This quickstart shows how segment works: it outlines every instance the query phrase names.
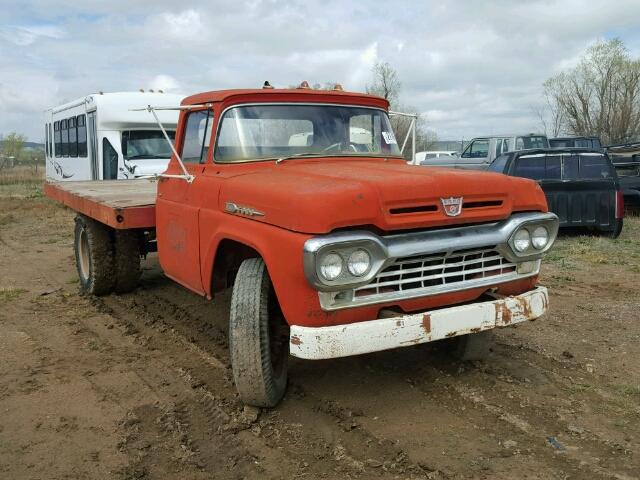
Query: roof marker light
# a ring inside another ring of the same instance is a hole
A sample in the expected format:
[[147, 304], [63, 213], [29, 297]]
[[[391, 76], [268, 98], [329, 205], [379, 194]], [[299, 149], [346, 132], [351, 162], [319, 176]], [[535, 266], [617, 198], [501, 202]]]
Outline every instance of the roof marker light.
[[297, 88], [300, 89], [311, 89], [311, 88], [306, 80], [304, 82], [303, 80]]
[[336, 83], [333, 88], [333, 90], [338, 91], [343, 91], [343, 88], [341, 84], [337, 83]]
[[270, 81], [265, 81], [262, 88], [265, 89], [274, 89], [274, 87], [268, 82]]

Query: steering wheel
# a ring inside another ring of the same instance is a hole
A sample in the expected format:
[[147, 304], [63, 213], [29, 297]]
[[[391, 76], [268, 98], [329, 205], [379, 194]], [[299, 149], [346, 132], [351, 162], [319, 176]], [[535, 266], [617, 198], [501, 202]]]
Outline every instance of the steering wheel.
[[[328, 151], [342, 146], [343, 142], [337, 142], [323, 149], [322, 148], [322, 152]], [[349, 149], [356, 153], [358, 152], [357, 148], [354, 144], [350, 142], [349, 145]]]

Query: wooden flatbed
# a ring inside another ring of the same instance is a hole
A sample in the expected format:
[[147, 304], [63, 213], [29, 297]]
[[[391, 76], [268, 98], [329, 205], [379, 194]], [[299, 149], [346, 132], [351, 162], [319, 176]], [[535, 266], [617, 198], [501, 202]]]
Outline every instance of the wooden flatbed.
[[44, 192], [46, 196], [59, 202], [80, 213], [116, 229], [147, 228], [155, 228], [155, 211], [157, 179], [136, 179], [134, 180], [114, 180], [47, 182], [44, 186]]

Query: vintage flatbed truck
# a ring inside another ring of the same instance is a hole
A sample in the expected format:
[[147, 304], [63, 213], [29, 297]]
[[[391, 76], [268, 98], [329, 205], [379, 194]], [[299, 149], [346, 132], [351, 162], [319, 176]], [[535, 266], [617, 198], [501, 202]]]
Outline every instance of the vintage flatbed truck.
[[286, 390], [288, 355], [312, 360], [341, 357], [441, 340], [469, 359], [486, 352], [486, 330], [539, 318], [548, 308], [548, 291], [537, 284], [541, 259], [554, 242], [558, 228], [558, 217], [548, 212], [544, 194], [534, 181], [497, 174], [411, 166], [402, 157], [389, 123], [386, 99], [341, 90], [317, 91], [301, 88], [215, 91], [190, 96], [182, 102], [173, 158], [166, 172], [155, 180], [103, 181], [46, 183], [45, 194], [76, 211], [75, 256], [82, 291], [97, 295], [134, 290], [140, 277], [140, 257], [156, 249], [165, 275], [208, 299], [224, 288], [233, 288], [229, 324], [229, 345], [235, 384], [243, 402], [258, 406], [274, 406]]

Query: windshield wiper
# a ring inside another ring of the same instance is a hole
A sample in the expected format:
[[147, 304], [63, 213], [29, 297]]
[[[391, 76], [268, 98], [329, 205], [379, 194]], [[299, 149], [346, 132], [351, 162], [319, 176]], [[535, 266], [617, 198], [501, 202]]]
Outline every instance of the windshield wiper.
[[303, 152], [295, 154], [294, 154], [281, 157], [277, 158], [275, 163], [278, 164], [284, 161], [285, 160], [302, 157], [304, 157], [325, 156], [321, 153], [319, 152]]
[[165, 156], [155, 155], [144, 155], [140, 154], [142, 155], [135, 155], [127, 157], [126, 158], [127, 160], [144, 159], [160, 159], [169, 158], [171, 157], [170, 153]]

